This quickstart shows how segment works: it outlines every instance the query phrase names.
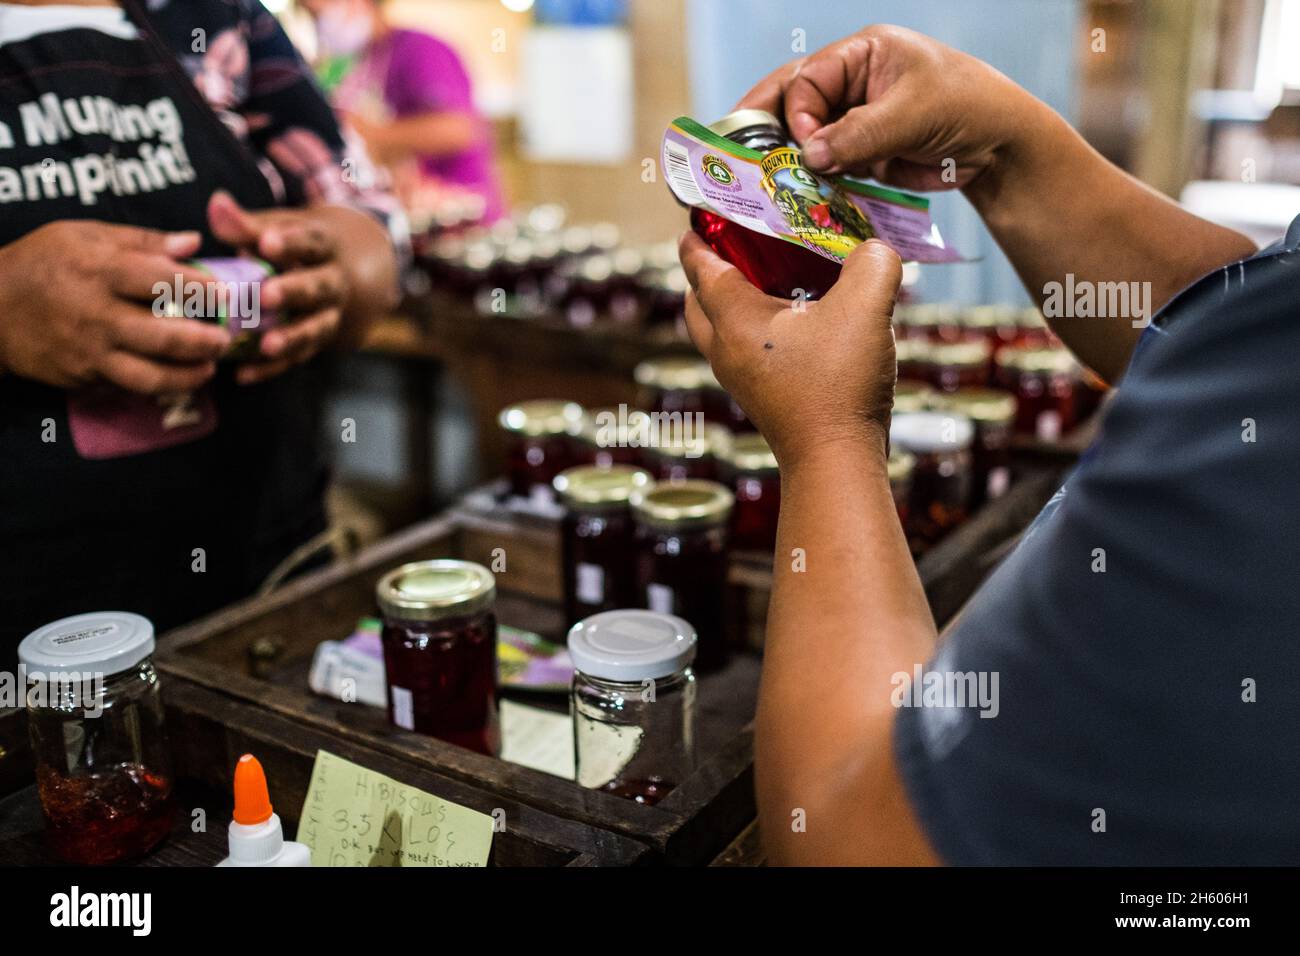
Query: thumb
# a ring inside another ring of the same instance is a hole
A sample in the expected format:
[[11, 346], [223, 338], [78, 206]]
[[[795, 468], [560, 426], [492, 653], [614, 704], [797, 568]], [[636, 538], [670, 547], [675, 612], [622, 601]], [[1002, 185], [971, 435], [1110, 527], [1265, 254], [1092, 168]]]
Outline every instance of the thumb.
[[837, 121], [821, 128], [802, 145], [803, 162], [814, 172], [837, 173], [863, 168], [874, 162], [890, 159], [909, 150], [915, 143], [918, 135], [915, 112], [906, 107], [904, 97], [891, 90], [878, 100], [853, 108]]
[[902, 279], [902, 263], [897, 251], [879, 239], [871, 239], [855, 248], [844, 261], [840, 277], [822, 300], [826, 305], [850, 313], [892, 314]]
[[256, 246], [262, 230], [255, 215], [245, 210], [228, 192], [218, 191], [212, 195], [208, 207], [208, 218], [214, 237], [221, 242], [235, 247]]

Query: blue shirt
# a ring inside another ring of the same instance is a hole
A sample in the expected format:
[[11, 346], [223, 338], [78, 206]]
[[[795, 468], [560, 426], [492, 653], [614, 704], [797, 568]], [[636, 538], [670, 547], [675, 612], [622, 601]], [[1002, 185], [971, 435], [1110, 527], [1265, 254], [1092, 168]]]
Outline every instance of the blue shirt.
[[949, 864], [1294, 864], [1300, 861], [1300, 366], [1300, 223], [1297, 218], [1281, 244], [1203, 277], [1169, 302], [1142, 336], [1096, 442], [1013, 551], [962, 611], [927, 668], [937, 674], [984, 674], [984, 687], [997, 689], [996, 707], [948, 706], [901, 708], [895, 726], [895, 750], [911, 802], [935, 850]]

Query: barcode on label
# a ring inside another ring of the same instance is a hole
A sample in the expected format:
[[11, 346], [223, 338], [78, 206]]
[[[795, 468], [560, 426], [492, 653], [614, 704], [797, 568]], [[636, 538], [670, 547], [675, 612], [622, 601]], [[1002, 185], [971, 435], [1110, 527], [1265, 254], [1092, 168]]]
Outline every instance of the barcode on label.
[[685, 148], [670, 141], [665, 141], [663, 154], [665, 174], [668, 178], [670, 187], [674, 193], [682, 202], [692, 206], [700, 205], [705, 202], [704, 197], [696, 184], [692, 174], [689, 153]]

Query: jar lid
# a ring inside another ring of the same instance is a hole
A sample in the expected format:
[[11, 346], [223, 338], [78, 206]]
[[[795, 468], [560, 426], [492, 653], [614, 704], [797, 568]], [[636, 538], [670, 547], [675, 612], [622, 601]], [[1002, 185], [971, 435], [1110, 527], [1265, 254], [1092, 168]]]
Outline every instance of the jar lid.
[[470, 615], [491, 607], [495, 597], [495, 578], [488, 569], [475, 563], [450, 559], [442, 559], [409, 563], [387, 573], [379, 582], [376, 589], [377, 602], [384, 615], [392, 619], [411, 621], [431, 621]]
[[1048, 346], [1044, 347], [1012, 348], [1003, 350], [998, 357], [998, 365], [1005, 368], [1034, 373], [1068, 373], [1075, 372], [1077, 367], [1073, 356], [1065, 349]]
[[935, 393], [934, 389], [925, 383], [907, 379], [901, 379], [896, 382], [893, 408], [894, 414], [923, 411], [929, 409], [934, 399]]
[[778, 472], [778, 462], [765, 438], [760, 433], [748, 433], [733, 436], [727, 449], [721, 457], [739, 472], [753, 474], [768, 474]]
[[889, 482], [893, 483], [909, 479], [915, 467], [915, 459], [913, 455], [896, 448], [891, 448], [887, 465]]
[[992, 329], [1010, 327], [1016, 327], [1019, 322], [1019, 310], [1013, 306], [1005, 305], [984, 305], [970, 308], [964, 311], [960, 317], [960, 324], [968, 328], [977, 329]]
[[994, 424], [1004, 424], [1014, 419], [1017, 411], [1017, 401], [1015, 396], [1009, 392], [996, 389], [971, 387], [958, 389], [954, 392], [939, 395], [936, 399], [936, 408], [955, 412], [979, 423]]
[[639, 385], [666, 390], [695, 390], [708, 387], [715, 379], [707, 361], [697, 356], [664, 356], [642, 362], [634, 369], [634, 379]]
[[896, 362], [901, 364], [926, 361], [935, 346], [928, 339], [914, 338], [905, 338], [896, 340], [895, 344]]
[[610, 222], [596, 222], [590, 228], [592, 244], [595, 248], [605, 251], [610, 251], [617, 247], [621, 240], [621, 231], [617, 224]]
[[621, 277], [637, 276], [646, 268], [643, 254], [634, 249], [622, 248], [613, 252], [610, 256], [613, 272]]
[[991, 356], [991, 345], [985, 341], [970, 341], [938, 344], [934, 344], [925, 356], [925, 361], [943, 367], [965, 367], [985, 365]]
[[506, 431], [531, 437], [539, 437], [571, 434], [580, 428], [583, 415], [583, 408], [576, 403], [552, 399], [540, 399], [518, 403], [507, 407], [500, 412], [498, 419], [500, 426]]
[[974, 428], [969, 418], [948, 412], [917, 412], [893, 416], [890, 429], [890, 443], [914, 454], [928, 454], [957, 451], [969, 448], [973, 444]]
[[578, 274], [584, 281], [597, 283], [609, 280], [614, 272], [614, 266], [609, 255], [598, 254], [587, 257], [581, 263], [578, 269]]
[[958, 311], [955, 305], [947, 303], [917, 303], [898, 307], [895, 312], [895, 318], [899, 325], [916, 328], [929, 328], [956, 324], [958, 320]]
[[32, 673], [75, 673], [90, 672], [110, 675], [129, 670], [151, 656], [155, 649], [155, 631], [152, 623], [141, 615], [125, 612], [94, 612], [63, 618], [39, 628], [25, 637], [18, 647], [19, 660]]
[[554, 480], [554, 487], [565, 504], [571, 507], [603, 507], [627, 503], [632, 493], [638, 489], [650, 487], [654, 480], [648, 472], [630, 465], [612, 465], [608, 467], [590, 466], [581, 466], [568, 469], [560, 473]]
[[1040, 310], [1037, 307], [1031, 306], [1020, 311], [1017, 323], [1020, 328], [1025, 329], [1045, 330], [1048, 326]]
[[644, 610], [627, 609], [598, 613], [578, 623], [569, 631], [567, 645], [575, 670], [591, 677], [619, 682], [633, 682], [670, 676], [686, 668], [695, 658], [697, 637], [694, 628], [680, 617]]
[[713, 132], [722, 137], [729, 137], [733, 134], [742, 130], [757, 127], [765, 127], [784, 132], [784, 124], [773, 114], [767, 111], [759, 109], [741, 109], [733, 112], [710, 124], [708, 128]]
[[729, 515], [734, 503], [734, 497], [731, 491], [719, 483], [705, 480], [687, 480], [658, 484], [646, 490], [635, 492], [630, 499], [634, 515], [646, 525], [669, 530], [722, 523]]
[[705, 423], [702, 430], [693, 428], [693, 420], [692, 425], [688, 436], [684, 422], [664, 421], [653, 423], [650, 433], [655, 440], [648, 450], [662, 457], [676, 459], [725, 458], [732, 443], [731, 433], [724, 427], [714, 423]]

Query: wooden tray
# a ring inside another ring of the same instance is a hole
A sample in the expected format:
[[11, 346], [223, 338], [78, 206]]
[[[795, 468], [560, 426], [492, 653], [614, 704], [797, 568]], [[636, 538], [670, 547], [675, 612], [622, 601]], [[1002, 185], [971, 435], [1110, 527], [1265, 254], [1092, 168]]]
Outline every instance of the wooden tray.
[[[254, 752], [266, 769], [273, 801], [289, 835], [296, 831], [317, 750], [322, 749], [458, 804], [487, 813], [503, 809], [507, 826], [494, 835], [490, 866], [594, 866], [631, 865], [649, 858], [647, 846], [574, 820], [558, 818], [527, 805], [393, 757], [166, 674], [164, 678], [168, 734], [176, 766], [178, 808], [176, 826], [170, 839], [137, 864], [147, 866], [211, 866], [226, 856], [226, 823], [230, 816], [233, 766], [241, 753]], [[59, 862], [45, 847], [39, 802], [31, 778], [30, 752], [15, 750], [7, 753], [9, 790], [0, 790], [0, 865], [51, 865]], [[24, 715], [12, 713], [0, 721], [6, 739], [12, 742], [25, 738]], [[190, 816], [195, 808], [203, 808], [207, 822], [206, 832], [193, 833]]]

